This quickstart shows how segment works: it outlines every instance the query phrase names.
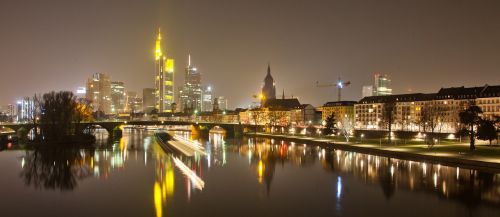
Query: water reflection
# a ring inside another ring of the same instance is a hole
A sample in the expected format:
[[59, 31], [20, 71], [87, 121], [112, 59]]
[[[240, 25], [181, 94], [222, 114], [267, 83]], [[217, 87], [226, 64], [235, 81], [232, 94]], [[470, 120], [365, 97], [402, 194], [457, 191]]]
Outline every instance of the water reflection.
[[[68, 191], [76, 189], [83, 179], [96, 178], [99, 182], [92, 182], [96, 190], [101, 185], [106, 186], [106, 182], [111, 182], [115, 185], [131, 180], [136, 180], [121, 186], [128, 196], [136, 187], [129, 183], [142, 183], [145, 189], [136, 190], [136, 196], [145, 196], [149, 199], [137, 203], [148, 203], [143, 207], [150, 207], [151, 211], [148, 216], [183, 216], [191, 214], [180, 210], [187, 208], [194, 210], [219, 209], [222, 204], [235, 207], [239, 204], [250, 204], [260, 211], [271, 210], [281, 202], [292, 203], [298, 200], [306, 200], [303, 209], [320, 209], [315, 214], [325, 214], [352, 216], [352, 202], [362, 200], [383, 201], [382, 205], [394, 208], [401, 205], [399, 201], [405, 195], [417, 198], [423, 195], [448, 203], [453, 202], [471, 210], [484, 210], [485, 206], [497, 213], [500, 202], [500, 175], [483, 171], [369, 155], [300, 143], [269, 139], [255, 138], [246, 138], [242, 140], [229, 140], [218, 134], [211, 134], [207, 140], [196, 140], [204, 146], [207, 154], [188, 157], [164, 151], [151, 134], [143, 130], [125, 131], [122, 140], [108, 146], [90, 150], [32, 150], [23, 152], [19, 160], [21, 167], [21, 177], [25, 184], [40, 189]], [[353, 193], [363, 191], [354, 187], [373, 190], [362, 194], [361, 198]], [[193, 139], [188, 132], [175, 133], [187, 139]], [[297, 212], [294, 216], [300, 216], [300, 207], [289, 207]], [[113, 191], [99, 189], [104, 192], [92, 192], [97, 195]], [[238, 201], [227, 204], [234, 196]], [[219, 214], [207, 211], [207, 216]], [[119, 172], [122, 177], [113, 179]], [[278, 209], [269, 212], [277, 215]], [[218, 198], [231, 198], [225, 201]], [[88, 192], [89, 188], [80, 187]], [[420, 201], [410, 199], [409, 202]], [[318, 185], [312, 187], [307, 184]]]
[[153, 146], [156, 157], [155, 162], [155, 180], [153, 188], [153, 197], [154, 205], [157, 217], [163, 216], [163, 208], [174, 194], [175, 180], [174, 170], [172, 161], [171, 156], [162, 151], [160, 146], [157, 143]]
[[292, 142], [281, 141], [277, 142], [271, 139], [247, 139], [247, 145], [232, 147], [232, 151], [237, 148], [241, 156], [247, 156], [250, 164], [256, 168], [258, 181], [266, 185], [267, 195], [270, 191], [276, 164], [290, 163], [295, 166], [304, 167], [311, 165], [319, 161], [324, 169], [339, 175], [337, 182], [336, 196], [339, 200], [342, 193], [342, 175], [352, 176], [365, 184], [374, 185], [379, 185], [386, 199], [390, 200], [399, 190], [407, 190], [417, 192], [424, 192], [434, 194], [440, 198], [457, 200], [464, 203], [471, 208], [481, 203], [500, 205], [500, 174], [479, 171], [422, 162], [416, 162], [339, 150], [321, 148], [317, 146], [309, 146], [305, 144], [296, 144]]
[[386, 198], [389, 199], [395, 194], [396, 190], [408, 190], [418, 192], [425, 192], [435, 194], [440, 198], [455, 199], [473, 207], [480, 202], [490, 204], [500, 204], [500, 176], [496, 174], [454, 167], [442, 166], [438, 164], [430, 164], [422, 162], [416, 162], [357, 153], [337, 150], [332, 150], [325, 157], [322, 162], [324, 168], [336, 173], [343, 173], [351, 175], [366, 184], [379, 184]]
[[33, 151], [28, 151], [22, 161], [22, 169], [21, 176], [25, 184], [40, 189], [48, 189], [66, 191], [76, 188], [79, 180], [86, 178], [92, 175], [92, 170], [91, 166], [85, 163], [85, 156], [80, 150], [72, 149], [38, 149]]

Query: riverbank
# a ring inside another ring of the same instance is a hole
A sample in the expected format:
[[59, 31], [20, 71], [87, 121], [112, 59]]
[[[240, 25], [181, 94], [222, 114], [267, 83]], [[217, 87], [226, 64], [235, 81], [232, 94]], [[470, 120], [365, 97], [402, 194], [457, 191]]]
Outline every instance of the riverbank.
[[440, 144], [435, 145], [430, 149], [428, 145], [422, 144], [393, 145], [383, 144], [368, 144], [360, 142], [340, 142], [336, 139], [300, 136], [261, 133], [253, 134], [253, 133], [246, 136], [254, 136], [278, 139], [284, 139], [299, 143], [305, 143], [318, 145], [324, 147], [331, 147], [349, 151], [353, 151], [361, 153], [379, 155], [390, 157], [399, 158], [407, 160], [422, 161], [450, 166], [456, 166], [473, 169], [492, 170], [496, 172], [500, 172], [500, 147], [496, 146], [490, 146], [485, 143], [478, 143], [474, 152], [469, 152], [469, 143]]

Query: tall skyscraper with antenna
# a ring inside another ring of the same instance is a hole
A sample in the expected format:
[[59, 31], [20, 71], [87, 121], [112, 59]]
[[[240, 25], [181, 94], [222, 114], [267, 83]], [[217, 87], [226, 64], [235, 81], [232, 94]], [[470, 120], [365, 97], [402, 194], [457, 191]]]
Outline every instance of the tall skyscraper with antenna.
[[187, 112], [202, 112], [202, 95], [201, 78], [201, 74], [195, 66], [191, 64], [191, 58], [189, 54], [188, 59], [188, 63], [185, 69], [185, 76], [183, 88], [180, 92], [180, 104], [182, 111]]
[[174, 60], [167, 58], [167, 55], [163, 51], [161, 44], [162, 39], [160, 29], [158, 29], [158, 35], [156, 39], [155, 54], [155, 98], [156, 102], [155, 107], [159, 112], [172, 112], [171, 107], [174, 100], [174, 64]]

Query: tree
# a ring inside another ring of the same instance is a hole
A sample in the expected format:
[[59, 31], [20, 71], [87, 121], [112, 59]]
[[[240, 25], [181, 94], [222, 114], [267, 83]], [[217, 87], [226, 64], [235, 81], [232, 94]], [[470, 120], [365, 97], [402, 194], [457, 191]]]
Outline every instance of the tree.
[[421, 117], [422, 121], [421, 121], [424, 125], [424, 132], [427, 132], [427, 129], [430, 128], [430, 135], [426, 137], [428, 138], [427, 139], [430, 144], [434, 144], [434, 133], [436, 132], [436, 128], [441, 125], [442, 119], [444, 115], [440, 107], [436, 104], [431, 104], [429, 103], [424, 105], [421, 109]]
[[475, 150], [475, 134], [474, 127], [478, 125], [480, 121], [480, 116], [478, 115], [482, 113], [481, 108], [473, 104], [471, 104], [467, 109], [459, 113], [460, 123], [461, 123], [467, 127], [468, 128], [466, 128], [470, 137], [470, 149], [471, 151]]
[[333, 113], [325, 119], [325, 125], [323, 129], [322, 130], [322, 134], [326, 136], [332, 134], [333, 134], [336, 129], [336, 121], [335, 116]]
[[250, 115], [253, 121], [254, 125], [254, 133], [257, 133], [257, 128], [260, 123], [265, 122], [266, 117], [266, 113], [261, 109], [255, 108], [257, 109], [253, 109], [250, 111]]
[[392, 126], [394, 123], [395, 111], [396, 111], [394, 102], [388, 102], [384, 104], [382, 110], [382, 118], [381, 123], [384, 128], [388, 130], [388, 138], [390, 144], [391, 142]]
[[491, 145], [492, 140], [495, 140], [497, 137], [497, 132], [494, 123], [494, 121], [486, 120], [480, 120], [480, 122], [477, 131], [477, 138], [481, 140], [488, 140], [490, 145]]
[[[75, 97], [72, 92], [66, 91], [55, 92], [54, 91], [44, 94], [39, 100], [36, 110], [40, 111], [39, 117], [40, 133], [38, 140], [46, 143], [57, 142], [55, 143], [66, 142], [73, 142], [75, 138], [74, 136], [80, 136], [81, 132], [79, 128], [80, 123], [84, 121], [92, 121], [91, 109], [88, 104], [77, 102]], [[80, 137], [76, 139], [84, 139]]]
[[352, 121], [349, 117], [343, 117], [340, 121], [340, 123], [339, 128], [341, 133], [342, 133], [346, 140], [346, 142], [349, 142], [349, 138], [351, 135], [354, 129], [354, 127]]
[[279, 128], [283, 126], [288, 122], [284, 119], [286, 119], [287, 115], [286, 116], [287, 111], [283, 109], [275, 109], [269, 108], [268, 111], [268, 124], [271, 129], [274, 127], [278, 127]]
[[83, 129], [80, 129], [80, 123], [85, 122], [91, 122], [94, 120], [93, 115], [93, 110], [89, 101], [85, 100], [80, 100], [82, 101], [77, 102], [75, 106], [74, 114], [75, 130], [75, 134], [80, 135], [83, 133]]

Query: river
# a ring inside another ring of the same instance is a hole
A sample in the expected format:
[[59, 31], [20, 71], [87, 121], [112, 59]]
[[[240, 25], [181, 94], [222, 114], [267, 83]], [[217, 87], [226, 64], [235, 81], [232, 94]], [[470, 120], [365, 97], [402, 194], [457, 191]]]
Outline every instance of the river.
[[[57, 151], [39, 151], [15, 149], [0, 151], [0, 214], [7, 217], [40, 216], [101, 216], [136, 216], [151, 217], [172, 216], [176, 217], [191, 216], [416, 216], [500, 216], [500, 174], [488, 171], [473, 170], [414, 161], [410, 161], [319, 147], [307, 144], [263, 138], [224, 139], [221, 134], [211, 134], [209, 139], [200, 141], [208, 155], [189, 157], [166, 152], [155, 142], [152, 131], [138, 130], [126, 130], [122, 139], [117, 143], [92, 149]], [[191, 134], [184, 132], [176, 133], [189, 138]]]

